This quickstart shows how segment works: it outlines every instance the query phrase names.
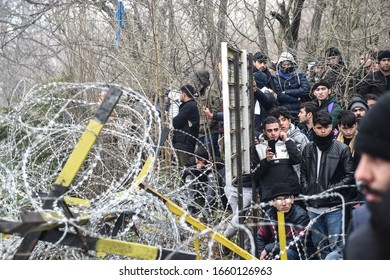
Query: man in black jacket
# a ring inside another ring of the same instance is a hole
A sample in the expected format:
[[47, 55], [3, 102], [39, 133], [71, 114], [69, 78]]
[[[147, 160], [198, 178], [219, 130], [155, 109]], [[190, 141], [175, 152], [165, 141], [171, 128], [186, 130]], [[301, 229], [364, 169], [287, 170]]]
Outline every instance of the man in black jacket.
[[358, 84], [358, 94], [365, 98], [367, 94], [374, 94], [378, 96], [383, 95], [386, 91], [390, 91], [390, 50], [382, 50], [378, 52], [379, 71], [375, 71], [367, 75], [362, 82]]
[[194, 152], [199, 132], [199, 127], [200, 117], [199, 112], [196, 101], [193, 98], [195, 91], [194, 87], [188, 84], [185, 84], [180, 89], [180, 101], [182, 102], [179, 108], [179, 112], [177, 116], [173, 118], [173, 128], [175, 129], [173, 137], [173, 146], [176, 150], [178, 158], [179, 164], [182, 168], [188, 164], [190, 158]]
[[390, 132], [387, 128], [390, 123], [390, 94], [379, 98], [375, 106], [369, 111], [359, 126], [359, 133], [356, 139], [356, 151], [361, 153], [361, 158], [355, 173], [355, 177], [361, 187], [362, 192], [365, 196], [366, 202], [363, 206], [355, 210], [351, 214], [353, 215], [348, 233], [344, 258], [350, 260], [359, 260], [390, 259], [390, 241], [389, 237], [390, 229], [390, 151]]
[[[301, 174], [300, 178], [301, 182], [302, 194], [315, 197], [308, 198], [308, 204], [307, 208], [310, 219], [313, 221], [312, 234], [313, 243], [316, 248], [320, 250], [321, 258], [325, 258], [330, 252], [338, 252], [342, 250], [344, 245], [343, 238], [343, 216], [342, 201], [339, 195], [345, 196], [345, 198], [354, 197], [356, 194], [352, 188], [344, 188], [343, 185], [349, 185], [354, 183], [353, 172], [353, 164], [350, 151], [348, 146], [334, 139], [332, 131], [332, 118], [329, 112], [323, 111], [319, 111], [314, 115], [313, 122], [314, 126], [313, 142], [306, 145], [302, 153]], [[331, 193], [336, 194], [331, 196], [325, 195]]]

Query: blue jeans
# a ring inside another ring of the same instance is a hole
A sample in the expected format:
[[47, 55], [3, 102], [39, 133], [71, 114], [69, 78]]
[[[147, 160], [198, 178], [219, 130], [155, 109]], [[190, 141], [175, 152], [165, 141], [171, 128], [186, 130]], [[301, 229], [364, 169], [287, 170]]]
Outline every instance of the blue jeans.
[[321, 259], [325, 259], [328, 254], [332, 252], [339, 252], [343, 250], [344, 245], [342, 241], [342, 225], [343, 221], [342, 216], [342, 210], [340, 209], [335, 211], [326, 213], [320, 215], [310, 211], [308, 213], [310, 220], [316, 219], [311, 229], [311, 234], [314, 247], [318, 250], [320, 250]]
[[218, 159], [219, 158], [221, 157], [220, 150], [218, 143], [219, 136], [219, 132], [215, 132], [217, 133], [214, 133], [210, 136], [206, 137], [204, 136], [200, 137], [202, 144], [204, 144], [210, 153], [212, 156], [213, 154], [213, 149], [214, 151], [215, 155]]

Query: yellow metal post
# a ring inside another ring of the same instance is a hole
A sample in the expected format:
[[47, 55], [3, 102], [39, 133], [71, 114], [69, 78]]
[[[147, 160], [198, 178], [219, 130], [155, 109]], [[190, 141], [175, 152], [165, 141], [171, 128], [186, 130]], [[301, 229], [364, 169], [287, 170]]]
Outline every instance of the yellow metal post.
[[278, 235], [279, 239], [280, 249], [281, 255], [280, 253], [281, 260], [287, 260], [286, 241], [285, 221], [284, 214], [284, 213], [279, 211], [277, 212], [278, 226]]

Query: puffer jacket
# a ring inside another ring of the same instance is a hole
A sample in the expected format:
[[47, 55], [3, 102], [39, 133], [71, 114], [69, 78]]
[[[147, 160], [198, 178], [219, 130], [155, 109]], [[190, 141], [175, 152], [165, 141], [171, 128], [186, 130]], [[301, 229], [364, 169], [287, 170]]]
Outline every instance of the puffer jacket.
[[[303, 195], [316, 195], [326, 191], [330, 191], [334, 190], [342, 194], [347, 201], [356, 197], [356, 188], [336, 188], [345, 185], [351, 185], [355, 183], [354, 176], [353, 162], [351, 158], [351, 154], [348, 146], [340, 142], [333, 140], [331, 145], [327, 150], [322, 152], [319, 173], [317, 177], [317, 167], [318, 157], [317, 148], [314, 142], [311, 142], [305, 146], [302, 154], [301, 171], [300, 181]], [[341, 199], [337, 196], [332, 197], [309, 200], [308, 205], [316, 208], [323, 207], [329, 207], [336, 206], [341, 204]]]
[[[300, 104], [308, 100], [309, 96], [310, 89], [310, 85], [307, 79], [305, 74], [297, 71], [297, 65], [292, 55], [287, 52], [283, 52], [278, 61], [276, 69], [277, 73], [273, 76], [277, 95], [277, 100], [280, 106], [284, 106], [297, 115], [297, 114], [300, 109]], [[281, 68], [282, 62], [288, 60], [292, 62], [294, 66], [294, 72], [287, 74], [283, 74]]]
[[276, 150], [276, 154], [269, 163], [266, 159], [266, 150], [269, 142], [265, 139], [263, 134], [259, 138], [259, 143], [256, 147], [257, 155], [258, 153], [259, 164], [254, 173], [254, 179], [260, 182], [261, 194], [261, 201], [265, 202], [270, 201], [272, 190], [275, 184], [288, 181], [295, 186], [291, 191], [291, 193], [296, 195], [300, 194], [299, 178], [292, 165], [299, 164], [301, 161], [301, 153], [299, 152], [295, 143], [292, 139], [288, 139], [285, 143], [280, 140], [277, 141], [275, 146]]

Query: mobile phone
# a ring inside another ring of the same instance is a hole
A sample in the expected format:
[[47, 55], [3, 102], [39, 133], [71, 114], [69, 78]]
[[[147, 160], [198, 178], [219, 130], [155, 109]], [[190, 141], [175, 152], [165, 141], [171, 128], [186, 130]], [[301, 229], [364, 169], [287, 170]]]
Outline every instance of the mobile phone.
[[275, 149], [276, 140], [268, 140], [268, 145], [271, 149], [271, 150], [275, 155], [276, 153], [276, 147]]

